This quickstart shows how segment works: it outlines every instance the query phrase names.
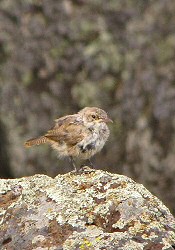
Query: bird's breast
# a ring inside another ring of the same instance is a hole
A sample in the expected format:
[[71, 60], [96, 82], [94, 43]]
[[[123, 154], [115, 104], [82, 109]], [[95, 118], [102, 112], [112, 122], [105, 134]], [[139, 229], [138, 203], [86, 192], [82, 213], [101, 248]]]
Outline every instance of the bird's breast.
[[105, 143], [109, 136], [109, 130], [106, 124], [99, 124], [99, 126], [94, 126], [94, 127], [89, 129], [90, 131], [91, 132], [87, 134], [89, 135], [85, 137], [84, 138], [77, 146], [79, 149], [79, 157], [82, 158], [87, 159], [91, 157], [102, 149]]

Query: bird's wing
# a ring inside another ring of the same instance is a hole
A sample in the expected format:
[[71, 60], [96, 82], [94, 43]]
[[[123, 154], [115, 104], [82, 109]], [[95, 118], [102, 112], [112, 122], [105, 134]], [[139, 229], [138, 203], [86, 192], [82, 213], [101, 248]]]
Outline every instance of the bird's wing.
[[67, 142], [65, 143], [73, 146], [82, 140], [83, 140], [84, 136], [84, 132], [86, 129], [81, 120], [77, 115], [70, 115], [66, 116], [56, 120], [55, 122], [56, 122], [55, 126], [47, 132], [44, 136], [50, 140], [52, 141], [61, 143], [62, 142]]

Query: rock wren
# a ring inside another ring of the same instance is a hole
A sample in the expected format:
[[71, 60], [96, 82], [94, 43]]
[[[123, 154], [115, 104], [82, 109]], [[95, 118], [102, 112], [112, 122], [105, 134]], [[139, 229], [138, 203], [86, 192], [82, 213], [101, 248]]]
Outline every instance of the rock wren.
[[96, 107], [86, 107], [75, 114], [71, 115], [64, 116], [60, 118], [55, 120], [55, 126], [49, 130], [43, 135], [39, 137], [31, 139], [25, 142], [26, 147], [48, 143], [57, 151], [60, 158], [68, 156], [75, 171], [77, 171], [76, 165], [74, 160], [77, 158], [81, 159], [88, 160], [91, 166], [92, 166], [90, 159], [91, 157], [102, 149], [109, 136], [109, 129], [107, 123], [112, 121], [104, 110]]

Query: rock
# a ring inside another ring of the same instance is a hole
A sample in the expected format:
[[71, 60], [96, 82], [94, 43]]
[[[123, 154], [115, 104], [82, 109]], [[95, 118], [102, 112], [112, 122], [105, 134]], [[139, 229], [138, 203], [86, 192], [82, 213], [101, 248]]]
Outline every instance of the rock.
[[95, 171], [85, 167], [82, 172], [78, 174], [70, 173], [63, 175], [59, 175], [54, 178], [43, 175], [37, 175], [15, 179], [0, 179], [0, 249], [5, 250], [19, 249], [32, 250], [47, 249], [52, 250], [99, 249], [131, 249], [157, 250], [162, 249], [175, 249], [175, 220], [168, 209], [162, 203], [159, 199], [154, 196], [140, 184], [135, 183], [133, 180], [125, 176], [114, 174], [99, 170]]

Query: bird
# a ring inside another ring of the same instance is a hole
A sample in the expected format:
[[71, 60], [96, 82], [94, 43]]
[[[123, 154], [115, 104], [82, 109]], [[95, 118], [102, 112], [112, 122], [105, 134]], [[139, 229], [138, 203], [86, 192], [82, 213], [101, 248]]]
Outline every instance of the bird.
[[38, 137], [27, 140], [24, 144], [27, 147], [31, 147], [37, 145], [48, 143], [54, 149], [58, 152], [58, 157], [63, 158], [68, 157], [74, 170], [72, 171], [78, 172], [78, 169], [75, 163], [76, 159], [87, 160], [92, 168], [93, 166], [91, 161], [91, 157], [101, 150], [106, 142], [110, 134], [110, 131], [107, 125], [108, 122], [113, 122], [108, 116], [106, 112], [102, 109], [97, 107], [85, 107], [75, 114], [69, 115], [64, 116], [55, 120], [55, 125], [49, 130], [44, 134]]

